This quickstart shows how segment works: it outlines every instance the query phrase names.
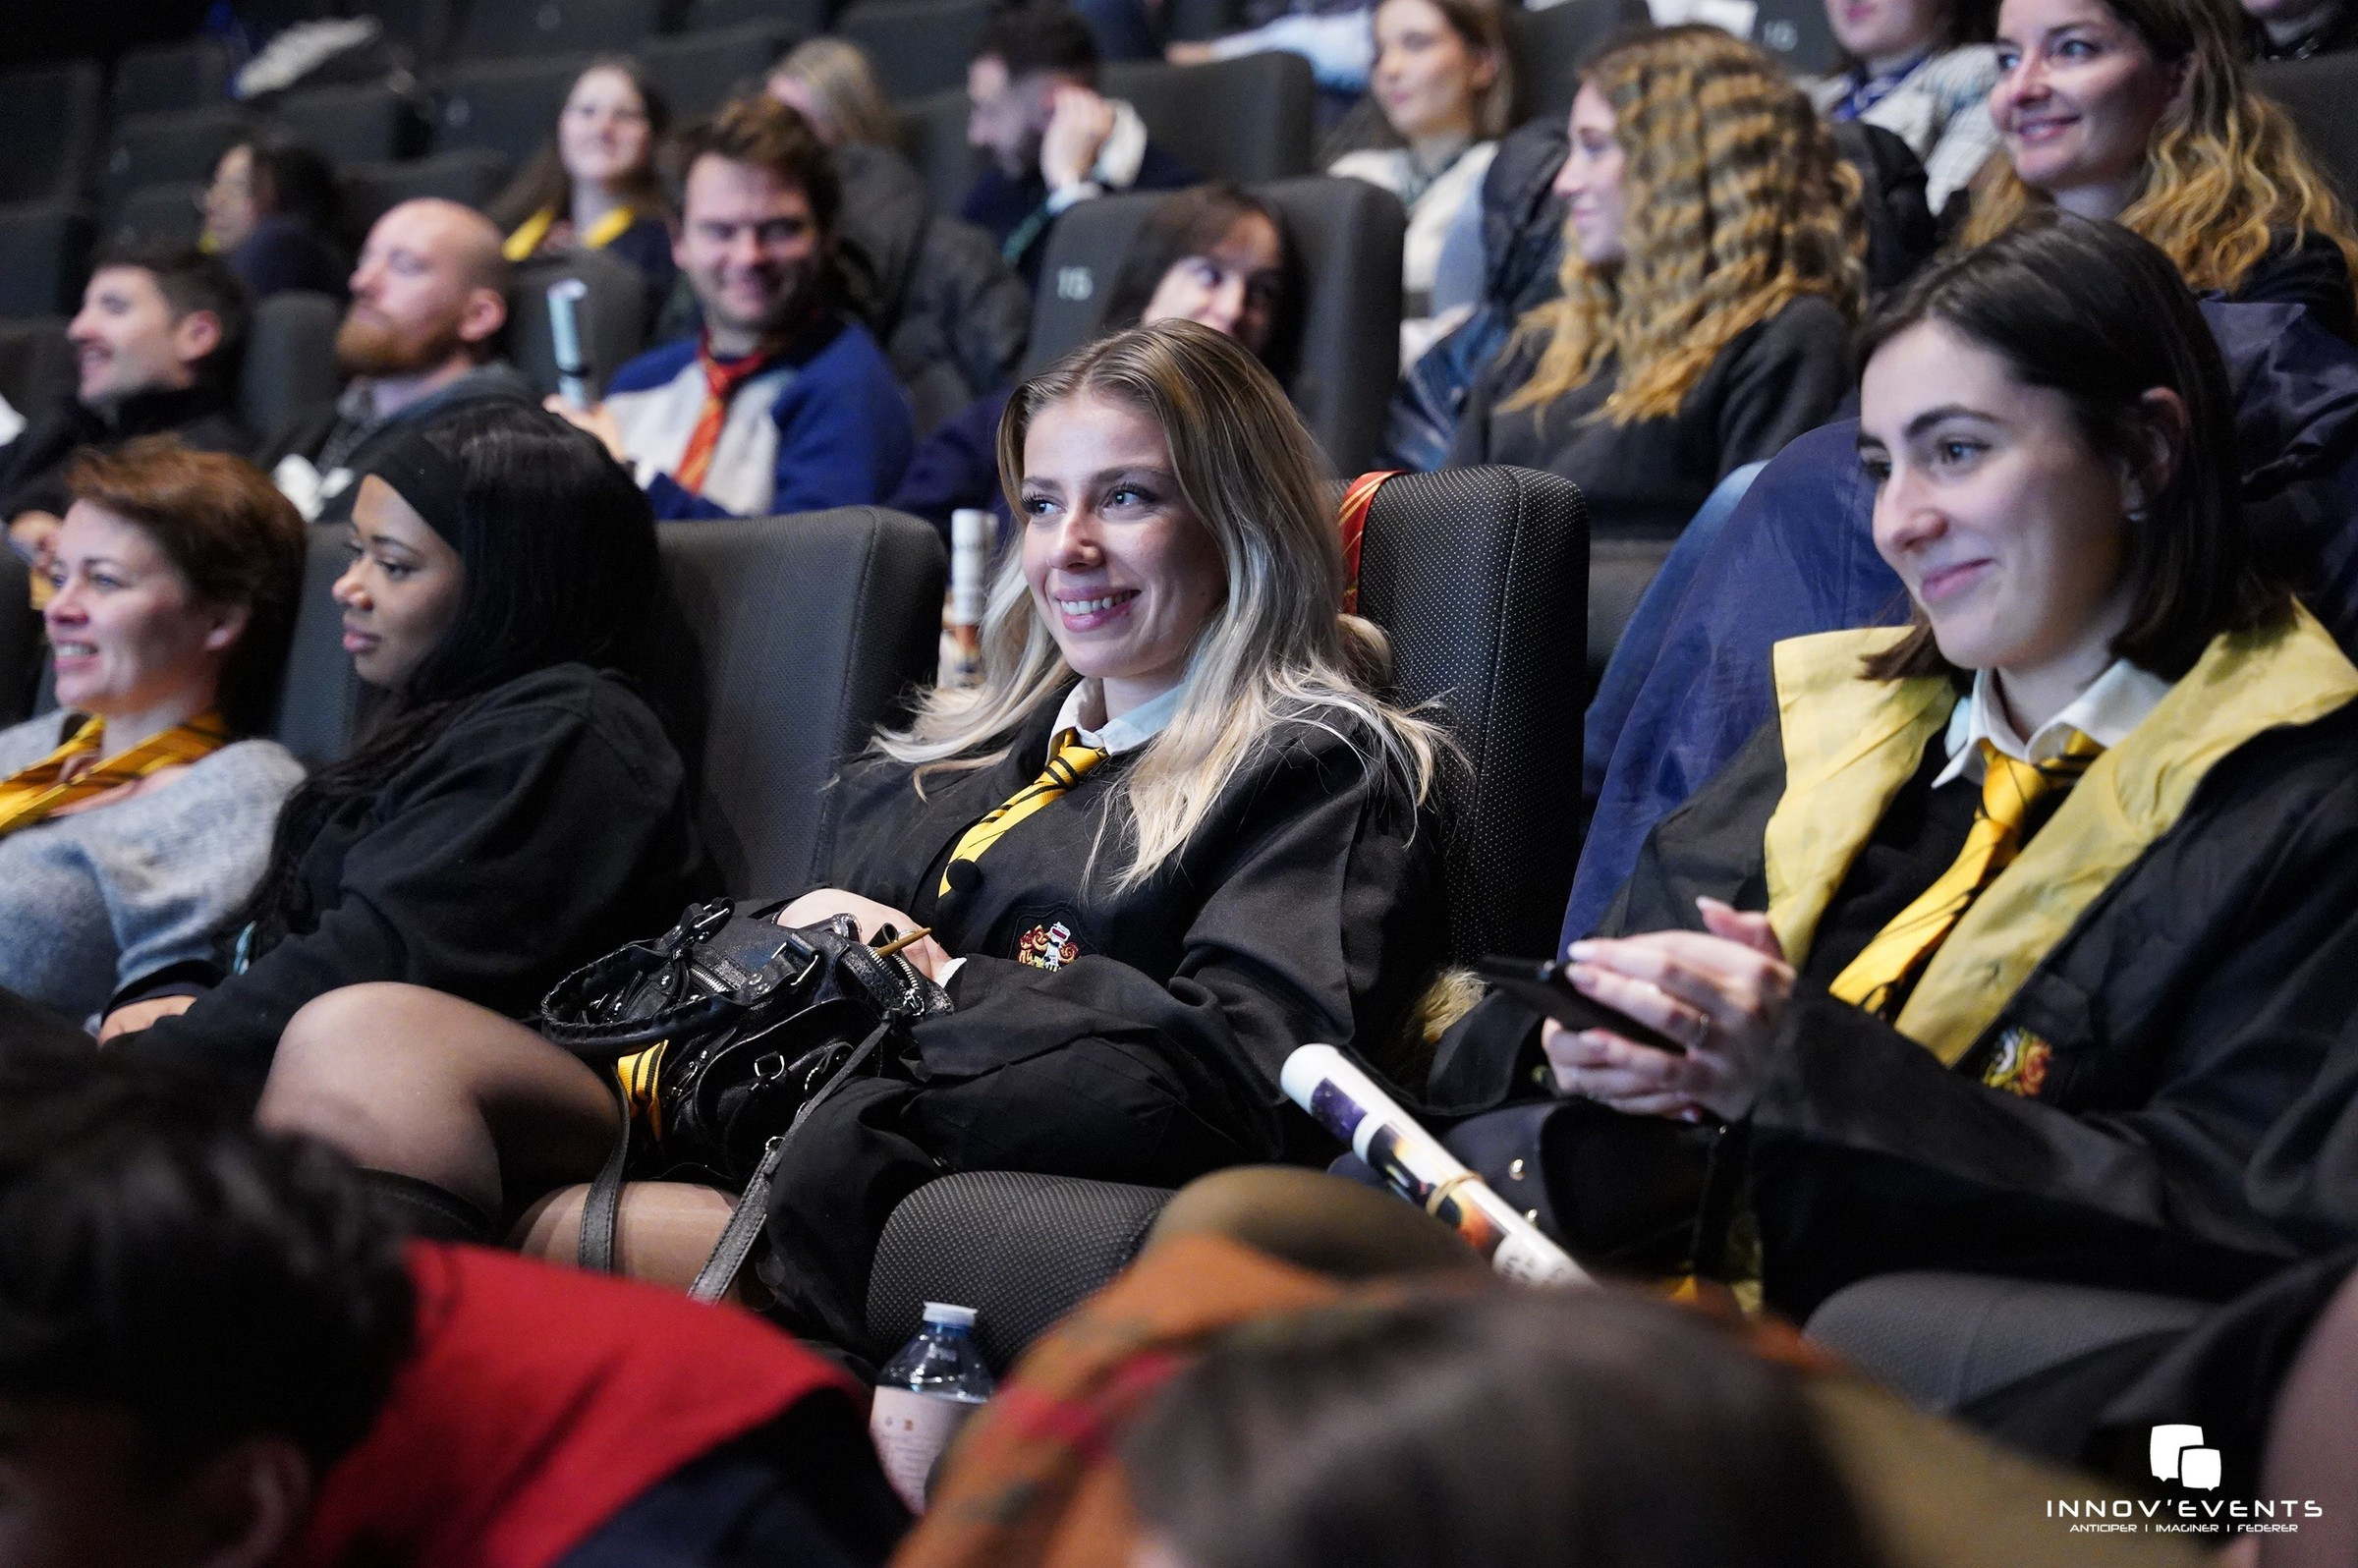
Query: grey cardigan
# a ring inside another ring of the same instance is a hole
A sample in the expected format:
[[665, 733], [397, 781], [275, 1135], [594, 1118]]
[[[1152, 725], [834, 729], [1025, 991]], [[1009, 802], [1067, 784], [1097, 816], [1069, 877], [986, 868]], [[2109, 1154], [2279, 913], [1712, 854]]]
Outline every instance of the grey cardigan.
[[[120, 988], [172, 964], [212, 956], [217, 928], [251, 890], [264, 867], [278, 811], [304, 774], [301, 764], [274, 741], [249, 740], [223, 747], [150, 794], [47, 820], [0, 838], [0, 983], [76, 1020], [90, 1021]], [[0, 777], [37, 761], [58, 746], [64, 718], [54, 711], [0, 732]]]

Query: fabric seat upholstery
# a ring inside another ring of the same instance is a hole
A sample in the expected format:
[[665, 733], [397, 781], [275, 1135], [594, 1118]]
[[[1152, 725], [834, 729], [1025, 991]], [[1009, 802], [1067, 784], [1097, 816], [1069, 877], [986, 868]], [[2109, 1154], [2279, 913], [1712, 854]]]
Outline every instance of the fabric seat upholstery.
[[333, 348], [343, 312], [340, 303], [327, 295], [302, 291], [284, 291], [261, 302], [253, 308], [240, 381], [240, 407], [247, 428], [266, 436], [294, 420], [334, 403], [344, 385]]
[[792, 33], [787, 27], [763, 19], [724, 29], [648, 40], [637, 52], [641, 64], [667, 101], [673, 115], [682, 121], [711, 112], [736, 95], [758, 89], [761, 77]]
[[126, 195], [116, 204], [100, 250], [135, 246], [193, 247], [202, 232], [203, 217], [200, 205], [205, 187], [192, 181], [146, 186]]
[[2351, 114], [2352, 99], [2358, 96], [2358, 55], [2330, 54], [2296, 60], [2259, 64], [2252, 69], [2255, 86], [2281, 105], [2294, 120], [2305, 148], [2346, 203], [2358, 203], [2358, 119]]
[[60, 201], [18, 204], [0, 209], [0, 318], [43, 317], [77, 311], [92, 241], [90, 219], [76, 204]]
[[655, 31], [662, 14], [662, 0], [508, 0], [504, 3], [482, 3], [470, 6], [456, 53], [468, 59], [502, 59], [540, 55], [556, 51], [603, 51], [629, 48]]
[[28, 67], [0, 74], [0, 145], [9, 151], [0, 161], [0, 203], [70, 200], [81, 196], [104, 122], [102, 74], [96, 61], [79, 60], [53, 65]]
[[308, 528], [306, 570], [298, 615], [270, 733], [311, 770], [346, 756], [352, 748], [372, 699], [342, 646], [342, 611], [329, 589], [351, 561], [345, 527], [313, 524]]
[[976, 152], [966, 140], [971, 106], [962, 86], [897, 104], [901, 149], [923, 176], [933, 204], [946, 214], [957, 213], [979, 166]]
[[888, 97], [898, 101], [960, 88], [992, 10], [986, 0], [860, 0], [840, 14], [833, 32], [865, 49]]
[[1505, 13], [1518, 69], [1525, 75], [1519, 92], [1522, 114], [1529, 119], [1560, 119], [1567, 115], [1580, 84], [1580, 72], [1599, 47], [1624, 28], [1645, 25], [1649, 19], [1643, 0], [1562, 0], [1544, 9], [1508, 8]]
[[420, 197], [440, 197], [479, 208], [488, 202], [508, 181], [511, 164], [507, 155], [487, 147], [469, 147], [413, 160], [358, 165], [348, 168], [344, 174], [345, 219], [352, 239], [360, 240], [382, 213], [401, 202]]
[[209, 182], [222, 153], [248, 133], [250, 123], [243, 111], [226, 105], [178, 112], [136, 115], [118, 123], [107, 156], [106, 189], [110, 211], [116, 209], [131, 193], [154, 185], [187, 182], [200, 185]]
[[[1275, 368], [1298, 412], [1339, 472], [1353, 475], [1375, 461], [1397, 366], [1401, 250], [1406, 214], [1395, 197], [1361, 181], [1313, 177], [1255, 186], [1253, 191], [1280, 211], [1301, 257], [1306, 290], [1298, 339], [1271, 351]], [[1036, 373], [1101, 331], [1104, 308], [1126, 252], [1163, 194], [1134, 193], [1082, 203], [1061, 216], [1051, 233], [1041, 273], [1026, 374]]]
[[111, 111], [116, 118], [137, 114], [183, 111], [213, 105], [225, 94], [230, 65], [227, 49], [216, 39], [199, 37], [185, 42], [125, 51], [116, 61], [111, 91]]
[[447, 70], [436, 82], [432, 149], [439, 153], [465, 148], [485, 148], [498, 152], [512, 164], [523, 165], [549, 139], [572, 84], [593, 56], [583, 54], [470, 63]]
[[273, 107], [271, 117], [286, 135], [339, 164], [378, 162], [412, 155], [421, 149], [426, 129], [421, 102], [415, 94], [385, 84], [342, 85], [289, 93]]
[[606, 252], [575, 250], [560, 255], [535, 258], [517, 267], [510, 300], [508, 358], [544, 396], [559, 390], [547, 297], [547, 288], [563, 279], [579, 279], [588, 289], [576, 309], [592, 390], [601, 391], [609, 375], [646, 347], [647, 308], [645, 276], [629, 263]]
[[1317, 90], [1310, 65], [1303, 57], [1286, 51], [1265, 51], [1223, 61], [1181, 67], [1152, 62], [1113, 63], [1102, 69], [1102, 88], [1107, 96], [1132, 102], [1155, 141], [1206, 177], [1249, 183], [1299, 177], [1312, 173]]

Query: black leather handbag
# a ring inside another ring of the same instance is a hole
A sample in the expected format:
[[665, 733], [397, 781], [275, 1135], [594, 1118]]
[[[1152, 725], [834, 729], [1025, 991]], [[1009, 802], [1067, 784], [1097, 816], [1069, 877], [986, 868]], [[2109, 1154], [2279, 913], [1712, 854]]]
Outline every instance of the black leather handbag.
[[613, 1271], [620, 1190], [627, 1178], [693, 1180], [740, 1192], [730, 1222], [690, 1291], [697, 1300], [717, 1301], [735, 1280], [759, 1231], [773, 1175], [793, 1138], [813, 1110], [853, 1076], [888, 1071], [900, 1053], [885, 1048], [908, 1023], [951, 1009], [946, 992], [896, 953], [880, 953], [864, 941], [848, 915], [803, 928], [775, 924], [782, 901], [693, 905], [663, 937], [630, 944], [567, 976], [542, 1000], [537, 1026], [542, 1036], [619, 1081], [623, 1125], [616, 1148], [593, 1183], [583, 1215], [579, 1257], [584, 1267]]

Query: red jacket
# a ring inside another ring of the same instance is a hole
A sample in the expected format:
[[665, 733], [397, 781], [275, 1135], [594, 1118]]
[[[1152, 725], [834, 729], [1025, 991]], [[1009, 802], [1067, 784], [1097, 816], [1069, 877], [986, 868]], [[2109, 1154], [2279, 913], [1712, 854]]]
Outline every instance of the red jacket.
[[287, 1561], [289, 1568], [322, 1568], [358, 1562], [456, 1568], [546, 1568], [627, 1504], [686, 1463], [771, 1421], [807, 1396], [860, 1397], [853, 1380], [752, 1315], [695, 1304], [669, 1292], [476, 1248], [413, 1244], [409, 1264], [419, 1292], [417, 1346], [367, 1435], [325, 1477], [315, 1513]]

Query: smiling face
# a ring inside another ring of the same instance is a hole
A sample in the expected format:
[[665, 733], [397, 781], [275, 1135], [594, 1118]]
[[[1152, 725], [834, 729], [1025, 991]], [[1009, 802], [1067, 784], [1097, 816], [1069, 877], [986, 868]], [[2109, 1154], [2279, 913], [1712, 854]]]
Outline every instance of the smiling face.
[[56, 697], [60, 706], [112, 718], [172, 711], [179, 717], [192, 716], [213, 705], [223, 665], [247, 622], [246, 610], [207, 604], [196, 599], [187, 580], [145, 528], [86, 502], [76, 502], [67, 512], [57, 540], [51, 574], [55, 591], [44, 611], [45, 628], [54, 655]]
[[1370, 80], [1370, 90], [1393, 130], [1409, 140], [1475, 134], [1477, 97], [1496, 77], [1495, 63], [1468, 43], [1432, 0], [1384, 0], [1374, 16], [1376, 58]]
[[2184, 68], [2160, 61], [2135, 31], [2099, 0], [2004, 0], [1999, 17], [1996, 49], [2001, 75], [1990, 93], [1989, 109], [2019, 179], [2081, 216], [2110, 218], [2120, 212], [2145, 165], [2153, 139], [2184, 78]]
[[1576, 96], [1569, 118], [1570, 150], [1552, 185], [1556, 194], [1568, 202], [1571, 231], [1584, 261], [1593, 268], [1616, 264], [1625, 257], [1623, 180], [1625, 155], [1617, 137], [1616, 119], [1608, 102], [1595, 86], [1584, 84]]
[[2111, 663], [2111, 643], [2126, 623], [2131, 601], [2126, 509], [2139, 500], [2124, 474], [2086, 443], [2062, 393], [2021, 383], [2001, 358], [1934, 319], [1898, 333], [1874, 355], [1861, 380], [1860, 449], [1863, 465], [1878, 483], [1873, 526], [1877, 547], [1929, 618], [1942, 657], [1964, 669], [2005, 671], [2010, 686], [2048, 680], [2076, 691]]
[[1283, 251], [1275, 224], [1259, 212], [1241, 214], [1220, 241], [1202, 254], [1183, 257], [1167, 269], [1142, 313], [1141, 325], [1173, 318], [1193, 320], [1238, 340], [1259, 358], [1268, 348], [1282, 277]]
[[216, 253], [227, 254], [249, 238], [261, 216], [254, 176], [255, 172], [252, 145], [242, 143], [223, 153], [204, 195], [205, 238]]
[[220, 343], [220, 321], [211, 311], [192, 311], [176, 316], [153, 272], [139, 266], [100, 267], [87, 284], [82, 308], [69, 325], [68, 337], [77, 354], [80, 401], [89, 407], [107, 406], [142, 392], [187, 389], [196, 380], [196, 364]]
[[805, 192], [768, 169], [708, 153], [697, 159], [686, 182], [682, 226], [673, 252], [697, 297], [716, 351], [727, 354], [748, 353], [764, 337], [787, 326], [802, 312], [817, 284], [824, 264], [824, 245]]
[[343, 644], [363, 681], [385, 690], [400, 687], [449, 632], [460, 607], [464, 571], [459, 554], [382, 478], [370, 474], [362, 480], [353, 508], [351, 564], [333, 587], [333, 596], [343, 608]]
[[1101, 681], [1107, 717], [1115, 717], [1179, 684], [1199, 635], [1226, 596], [1226, 569], [1217, 544], [1181, 496], [1167, 440], [1157, 424], [1137, 410], [1085, 392], [1039, 410], [1026, 434], [1020, 507], [1024, 520], [1020, 561], [1036, 609], [1075, 673]]
[[571, 179], [608, 190], [646, 166], [651, 140], [650, 121], [645, 102], [627, 73], [612, 67], [597, 67], [585, 72], [576, 82], [559, 116], [557, 136], [560, 159]]
[[1826, 13], [1831, 30], [1842, 48], [1865, 64], [1872, 73], [1891, 69], [1936, 47], [1947, 21], [1947, 9], [1941, 0], [1827, 0]]

